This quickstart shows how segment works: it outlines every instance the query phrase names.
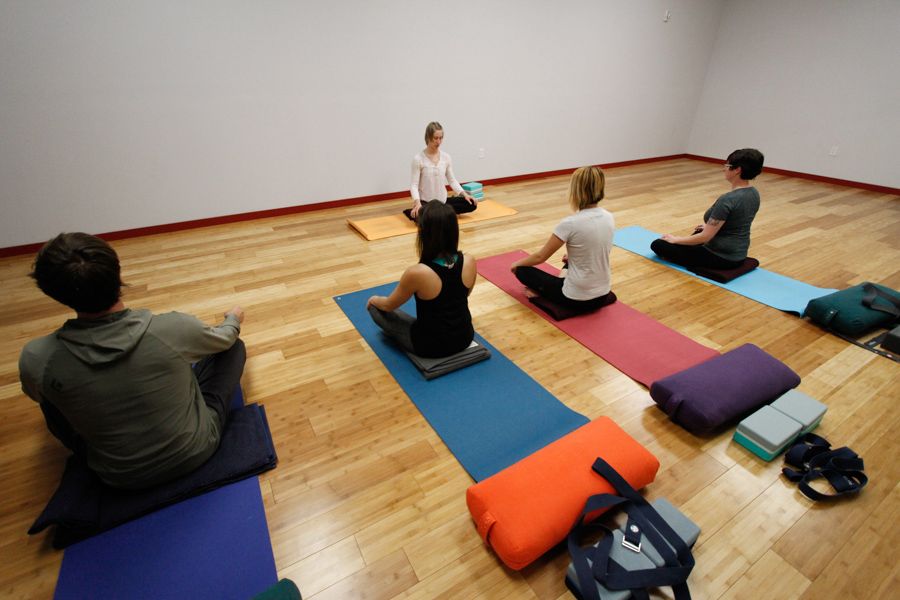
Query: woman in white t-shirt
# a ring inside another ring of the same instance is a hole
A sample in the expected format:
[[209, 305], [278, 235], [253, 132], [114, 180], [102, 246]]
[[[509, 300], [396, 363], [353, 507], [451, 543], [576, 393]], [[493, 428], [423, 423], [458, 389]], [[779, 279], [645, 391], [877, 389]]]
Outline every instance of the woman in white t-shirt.
[[[425, 133], [426, 148], [413, 157], [411, 169], [411, 184], [410, 191], [413, 201], [413, 208], [402, 211], [409, 219], [415, 219], [424, 202], [436, 200], [442, 203], [449, 203], [457, 214], [471, 212], [477, 209], [477, 201], [465, 191], [456, 179], [452, 169], [452, 161], [450, 155], [440, 150], [444, 135], [442, 126], [437, 122], [432, 122], [427, 125]], [[457, 196], [448, 198], [446, 186], [448, 183]]]
[[[613, 214], [597, 205], [604, 197], [605, 177], [600, 167], [583, 167], [576, 170], [571, 177], [568, 197], [569, 203], [575, 213], [563, 219], [557, 226], [541, 250], [512, 263], [511, 270], [526, 287], [526, 295], [531, 299], [543, 298], [571, 313], [583, 313], [592, 311], [615, 302], [616, 296], [611, 290], [610, 264], [609, 259], [615, 227]], [[563, 260], [567, 263], [567, 269], [562, 277], [549, 274], [533, 266], [546, 262], [565, 243], [567, 255]]]

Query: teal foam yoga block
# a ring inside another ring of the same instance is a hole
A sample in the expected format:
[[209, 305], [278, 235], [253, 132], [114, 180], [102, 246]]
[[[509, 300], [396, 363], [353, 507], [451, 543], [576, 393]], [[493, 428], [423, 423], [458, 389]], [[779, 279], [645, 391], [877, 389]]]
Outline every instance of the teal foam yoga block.
[[797, 421], [769, 405], [765, 405], [739, 423], [734, 435], [734, 440], [764, 460], [770, 461], [780, 454], [800, 433], [802, 428], [801, 423]]
[[462, 188], [467, 192], [471, 193], [476, 192], [482, 192], [483, 188], [482, 184], [478, 182], [471, 182], [462, 184]]
[[826, 405], [795, 389], [792, 389], [774, 401], [771, 406], [800, 423], [802, 428], [800, 434], [810, 433], [819, 424], [827, 409]]

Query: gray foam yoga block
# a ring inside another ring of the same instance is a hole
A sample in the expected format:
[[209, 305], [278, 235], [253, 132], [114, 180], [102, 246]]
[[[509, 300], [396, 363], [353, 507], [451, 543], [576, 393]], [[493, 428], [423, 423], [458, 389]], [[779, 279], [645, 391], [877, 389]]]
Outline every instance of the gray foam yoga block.
[[769, 405], [762, 407], [739, 423], [733, 439], [737, 442], [765, 460], [770, 461], [782, 452], [800, 433], [802, 428], [801, 423]]
[[[622, 530], [614, 530], [610, 557], [629, 571], [654, 568], [662, 566], [664, 562], [661, 556], [644, 535], [642, 538], [640, 553], [626, 548], [622, 545], [624, 538]], [[650, 502], [659, 514], [688, 546], [693, 546], [700, 534], [700, 528], [663, 497]], [[626, 600], [632, 596], [629, 590], [610, 590], [601, 584], [596, 583], [601, 600]], [[567, 581], [574, 590], [580, 590], [579, 584], [574, 565], [570, 563], [567, 570]]]
[[795, 389], [792, 389], [774, 401], [771, 406], [800, 423], [802, 428], [801, 435], [810, 432], [818, 425], [827, 409], [826, 405]]

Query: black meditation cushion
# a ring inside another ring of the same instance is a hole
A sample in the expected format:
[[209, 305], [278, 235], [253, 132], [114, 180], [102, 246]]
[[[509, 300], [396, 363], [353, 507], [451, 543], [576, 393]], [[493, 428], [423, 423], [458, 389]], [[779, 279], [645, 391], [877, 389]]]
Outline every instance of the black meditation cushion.
[[559, 321], [593, 312], [616, 301], [616, 296], [611, 291], [606, 300], [606, 303], [591, 310], [577, 309], [562, 305], [546, 298], [539, 296], [529, 297], [529, 301], [540, 308], [555, 320]]
[[540, 308], [555, 320], [559, 321], [573, 317], [583, 313], [577, 311], [553, 302], [545, 298], [538, 296], [529, 298], [529, 301]]
[[759, 266], [759, 262], [756, 258], [745, 258], [741, 266], [731, 269], [714, 269], [702, 267], [695, 267], [690, 269], [693, 273], [721, 283], [727, 283], [738, 277], [755, 269]]

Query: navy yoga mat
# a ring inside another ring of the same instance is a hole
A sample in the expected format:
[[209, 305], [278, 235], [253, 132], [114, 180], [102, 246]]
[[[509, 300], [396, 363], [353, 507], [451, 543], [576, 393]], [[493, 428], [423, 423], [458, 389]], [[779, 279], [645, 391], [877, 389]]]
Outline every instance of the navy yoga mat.
[[253, 477], [181, 502], [71, 546], [65, 551], [55, 594], [55, 599], [110, 598], [149, 599], [171, 598], [214, 599], [247, 599], [277, 583], [277, 577], [258, 479]]
[[683, 267], [660, 259], [650, 248], [651, 242], [661, 236], [638, 225], [615, 230], [614, 245], [675, 269], [758, 302], [786, 312], [802, 315], [808, 302], [813, 299], [835, 292], [834, 289], [819, 288], [761, 268], [757, 268], [727, 283], [720, 283], [693, 273]]
[[[491, 351], [492, 358], [432, 380], [426, 380], [401, 349], [392, 343], [380, 330], [366, 311], [366, 300], [373, 295], [389, 295], [396, 284], [392, 283], [335, 297], [337, 303], [403, 389], [469, 474], [477, 481], [483, 480], [588, 422], [587, 418], [569, 409], [477, 334], [475, 339]], [[415, 303], [411, 300], [401, 308], [411, 314], [415, 314]]]

